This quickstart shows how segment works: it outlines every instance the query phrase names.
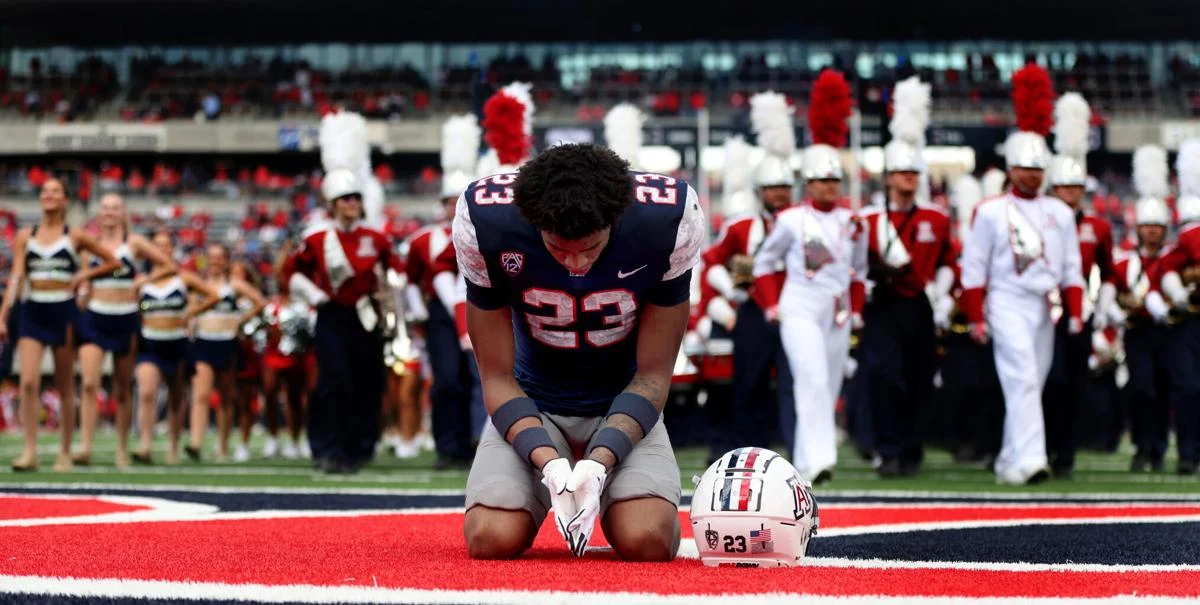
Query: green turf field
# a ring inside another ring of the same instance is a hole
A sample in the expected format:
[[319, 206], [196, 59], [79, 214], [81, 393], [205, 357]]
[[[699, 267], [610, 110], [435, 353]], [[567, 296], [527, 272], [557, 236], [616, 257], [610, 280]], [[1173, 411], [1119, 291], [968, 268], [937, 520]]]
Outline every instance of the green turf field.
[[[0, 486], [27, 483], [71, 483], [293, 488], [376, 488], [430, 490], [462, 490], [467, 476], [466, 470], [431, 471], [432, 453], [413, 460], [401, 460], [382, 452], [373, 464], [356, 475], [328, 475], [313, 471], [306, 460], [265, 460], [259, 456], [264, 437], [256, 435], [252, 442], [253, 459], [248, 463], [184, 462], [174, 466], [164, 465], [165, 437], [156, 440], [155, 460], [160, 463], [150, 466], [137, 466], [121, 471], [112, 466], [116, 435], [109, 431], [98, 433], [91, 466], [68, 473], [51, 472], [58, 445], [58, 435], [43, 434], [39, 447], [41, 470], [35, 473], [13, 473], [7, 463], [21, 452], [20, 435], [12, 433], [0, 434]], [[1175, 460], [1169, 455], [1164, 473], [1132, 474], [1127, 470], [1133, 452], [1127, 443], [1118, 454], [1080, 453], [1074, 479], [1051, 481], [1041, 486], [1016, 488], [996, 486], [993, 475], [978, 465], [955, 464], [945, 451], [929, 451], [922, 473], [914, 478], [883, 480], [847, 446], [843, 448], [834, 481], [825, 490], [976, 491], [1056, 493], [1085, 493], [1196, 494], [1200, 500], [1200, 476], [1179, 477], [1174, 474]], [[685, 490], [691, 487], [691, 478], [704, 472], [706, 449], [685, 447], [677, 452]], [[211, 440], [204, 452], [210, 456], [213, 448]]]

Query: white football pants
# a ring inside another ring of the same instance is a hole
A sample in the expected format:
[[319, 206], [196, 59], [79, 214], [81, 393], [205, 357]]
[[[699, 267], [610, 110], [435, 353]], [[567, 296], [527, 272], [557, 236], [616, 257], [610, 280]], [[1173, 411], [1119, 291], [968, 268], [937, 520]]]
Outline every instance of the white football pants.
[[830, 304], [819, 310], [807, 310], [781, 317], [781, 337], [793, 378], [796, 419], [793, 464], [803, 477], [811, 481], [822, 471], [834, 467], [837, 460], [837, 431], [835, 419], [835, 408], [844, 377], [845, 365], [848, 357], [850, 327], [848, 321], [841, 325], [836, 325], [834, 307], [831, 299]]
[[1029, 472], [1047, 465], [1042, 397], [1043, 388], [1053, 361], [1054, 341], [1054, 326], [1050, 318], [1048, 304], [1044, 297], [1031, 294], [1016, 294], [1005, 292], [989, 292], [987, 299], [987, 318], [992, 337], [996, 367], [1004, 396], [1006, 413], [1004, 422], [1002, 448], [994, 467], [997, 474]]

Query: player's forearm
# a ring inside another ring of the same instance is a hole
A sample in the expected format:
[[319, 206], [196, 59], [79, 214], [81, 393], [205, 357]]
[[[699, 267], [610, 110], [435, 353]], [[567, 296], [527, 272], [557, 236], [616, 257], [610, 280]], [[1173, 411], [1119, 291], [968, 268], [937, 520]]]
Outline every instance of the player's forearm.
[[[670, 390], [671, 371], [664, 372], [660, 370], [651, 372], [637, 372], [622, 394], [633, 394], [644, 398], [654, 406], [657, 412], [661, 413]], [[641, 423], [632, 416], [621, 413], [613, 413], [605, 420], [605, 427], [611, 427], [624, 433], [635, 447], [644, 438], [645, 432]], [[610, 469], [614, 467], [618, 461], [613, 452], [605, 447], [598, 447], [592, 451], [589, 457]]]

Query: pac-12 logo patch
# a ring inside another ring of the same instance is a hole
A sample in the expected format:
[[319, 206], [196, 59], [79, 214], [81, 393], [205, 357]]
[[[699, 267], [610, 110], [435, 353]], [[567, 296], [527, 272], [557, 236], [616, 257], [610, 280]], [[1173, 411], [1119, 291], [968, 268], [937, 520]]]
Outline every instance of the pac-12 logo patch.
[[524, 254], [517, 252], [503, 252], [500, 257], [501, 264], [507, 274], [514, 277], [521, 272], [523, 266]]

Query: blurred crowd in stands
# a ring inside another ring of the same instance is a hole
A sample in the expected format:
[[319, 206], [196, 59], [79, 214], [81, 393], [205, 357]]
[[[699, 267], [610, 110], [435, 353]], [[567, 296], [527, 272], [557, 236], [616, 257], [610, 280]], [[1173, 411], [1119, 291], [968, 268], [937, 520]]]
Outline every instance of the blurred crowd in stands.
[[[171, 119], [217, 120], [227, 115], [260, 118], [322, 114], [337, 104], [351, 103], [369, 117], [385, 119], [420, 116], [432, 111], [457, 111], [472, 107], [494, 87], [514, 80], [531, 81], [539, 108], [556, 104], [579, 108], [580, 119], [595, 120], [604, 115], [591, 110], [623, 101], [638, 102], [657, 115], [681, 115], [708, 106], [743, 106], [750, 94], [771, 87], [799, 101], [805, 99], [819, 70], [769, 65], [765, 54], [742, 55], [733, 70], [712, 71], [696, 65], [637, 70], [600, 66], [589, 68], [587, 79], [567, 84], [550, 54], [538, 66], [520, 53], [495, 59], [481, 69], [470, 65], [454, 65], [426, 75], [406, 62], [382, 69], [348, 69], [337, 73], [313, 68], [305, 61], [249, 59], [239, 66], [215, 68], [189, 59], [169, 63], [160, 58], [130, 59], [128, 82], [118, 82], [116, 66], [92, 57], [68, 75], [35, 59], [18, 76], [0, 68], [0, 109], [11, 113], [61, 121], [91, 118], [102, 104], [110, 107], [113, 119], [150, 122]], [[1081, 91], [1100, 115], [1161, 112], [1178, 97], [1182, 112], [1200, 113], [1200, 68], [1178, 54], [1170, 61], [1167, 85], [1162, 90], [1152, 82], [1151, 70], [1142, 56], [1079, 53], [1070, 68], [1051, 68], [1057, 90]], [[917, 69], [905, 61], [893, 67], [873, 66], [870, 74], [860, 74], [852, 61], [833, 56], [829, 64], [847, 73], [861, 105], [886, 107], [891, 84], [914, 73], [934, 85], [934, 99], [938, 109], [1006, 113], [1010, 85], [990, 54], [969, 54], [966, 69]]]

